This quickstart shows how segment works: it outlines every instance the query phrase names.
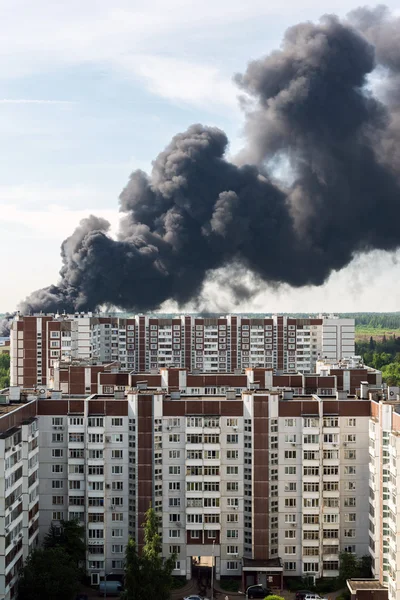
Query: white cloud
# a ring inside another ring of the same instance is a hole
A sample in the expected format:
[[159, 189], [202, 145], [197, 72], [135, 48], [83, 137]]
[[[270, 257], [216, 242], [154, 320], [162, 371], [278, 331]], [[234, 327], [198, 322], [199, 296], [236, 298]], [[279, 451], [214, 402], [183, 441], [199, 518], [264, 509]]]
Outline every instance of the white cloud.
[[190, 104], [195, 107], [213, 109], [218, 111], [229, 109], [234, 112], [239, 110], [236, 99], [237, 89], [232, 82], [230, 77], [226, 77], [216, 66], [196, 64], [190, 61], [166, 56], [146, 55], [126, 57], [121, 62], [122, 67], [143, 79], [148, 89], [154, 94], [170, 100]]
[[[149, 0], [145, 3], [128, 0], [121, 0], [111, 3], [107, 0], [71, 0], [67, 3], [38, 0], [34, 3], [27, 0], [4, 1], [0, 6], [0, 20], [2, 24], [2, 35], [0, 39], [0, 78], [17, 78], [72, 66], [91, 65], [119, 72], [129, 66], [127, 73], [136, 74], [145, 80], [152, 92], [174, 101], [190, 102], [197, 106], [203, 101], [206, 105], [211, 101], [216, 106], [225, 105], [230, 111], [234, 102], [230, 87], [230, 66], [225, 72], [218, 51], [208, 53], [210, 41], [216, 49], [226, 44], [225, 50], [235, 48], [237, 38], [242, 45], [244, 40], [248, 38], [248, 50], [252, 43], [251, 28], [264, 20], [266, 29], [265, 52], [272, 41], [268, 27], [268, 16], [279, 21], [283, 26], [299, 19], [317, 18], [323, 12], [346, 12], [349, 8], [347, 0], [325, 0], [322, 4], [316, 0], [291, 1], [239, 0], [171, 0]], [[179, 82], [175, 75], [181, 74], [188, 78], [188, 85]], [[193, 48], [191, 56], [182, 56], [182, 49]], [[389, 0], [388, 5], [396, 5], [395, 0]]]
[[[111, 230], [114, 234], [118, 226], [119, 216], [118, 210], [104, 209], [97, 208], [99, 191], [84, 186], [80, 187], [58, 188], [50, 185], [34, 186], [18, 186], [0, 186], [0, 226], [2, 230], [2, 238], [7, 237], [7, 226], [13, 228], [8, 234], [15, 242], [19, 241], [23, 243], [26, 237], [43, 240], [57, 240], [61, 241], [71, 234], [81, 219], [93, 214], [106, 218], [111, 224]], [[75, 205], [80, 205], [90, 207], [79, 209], [70, 207], [71, 202]]]

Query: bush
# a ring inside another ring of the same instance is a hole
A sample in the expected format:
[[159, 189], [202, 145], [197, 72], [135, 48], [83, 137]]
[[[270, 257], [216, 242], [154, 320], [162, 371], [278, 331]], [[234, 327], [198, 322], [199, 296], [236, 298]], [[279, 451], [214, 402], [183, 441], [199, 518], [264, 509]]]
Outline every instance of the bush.
[[349, 591], [350, 590], [344, 590], [343, 593], [338, 596], [337, 596], [336, 600], [351, 600], [351, 595]]
[[237, 593], [239, 590], [240, 586], [240, 582], [239, 580], [231, 579], [226, 579], [222, 577], [221, 576], [220, 583], [220, 587], [224, 590], [230, 592]]
[[305, 589], [312, 591], [315, 591], [315, 587], [311, 578], [293, 577], [284, 577], [284, 585], [289, 591], [294, 592]]
[[173, 579], [173, 589], [179, 589], [183, 587], [188, 583], [185, 577], [181, 576], [174, 576]]
[[318, 594], [324, 595], [330, 592], [336, 591], [342, 589], [343, 585], [339, 578], [322, 578], [316, 580], [315, 588]]

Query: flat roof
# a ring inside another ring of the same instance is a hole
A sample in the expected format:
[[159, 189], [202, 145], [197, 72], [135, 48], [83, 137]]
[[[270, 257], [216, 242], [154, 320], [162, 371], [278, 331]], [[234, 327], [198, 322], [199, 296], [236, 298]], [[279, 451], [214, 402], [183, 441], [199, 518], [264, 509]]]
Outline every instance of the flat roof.
[[358, 590], [363, 591], [372, 591], [387, 590], [387, 587], [380, 583], [380, 581], [375, 579], [347, 579], [347, 585], [349, 590], [351, 594], [355, 594]]
[[0, 404], [0, 416], [8, 414], [16, 410], [22, 406], [23, 406], [27, 403], [21, 403], [17, 404]]

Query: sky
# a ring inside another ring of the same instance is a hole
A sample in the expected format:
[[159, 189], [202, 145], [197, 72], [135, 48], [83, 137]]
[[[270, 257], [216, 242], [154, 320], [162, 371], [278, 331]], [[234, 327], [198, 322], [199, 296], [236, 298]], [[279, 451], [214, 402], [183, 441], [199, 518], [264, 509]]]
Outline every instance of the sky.
[[[225, 130], [230, 140], [230, 152], [235, 155], [242, 146], [243, 118], [237, 98], [239, 94], [231, 78], [235, 73], [244, 71], [248, 62], [278, 48], [286, 27], [308, 20], [316, 21], [322, 14], [333, 13], [343, 16], [358, 6], [343, 0], [245, 0], [148, 0], [144, 2], [136, 0], [94, 0], [59, 2], [47, 0], [0, 0], [0, 134], [3, 150], [0, 154], [0, 247], [2, 258], [2, 285], [0, 312], [11, 311], [33, 290], [57, 282], [61, 265], [60, 245], [82, 218], [92, 213], [107, 218], [115, 230], [118, 222], [118, 197], [134, 169], [150, 170], [151, 162], [177, 132], [185, 130], [192, 123], [217, 126]], [[342, 272], [333, 274], [323, 286], [296, 290], [284, 286], [275, 291], [250, 280], [253, 292], [248, 300], [236, 306], [216, 277], [205, 286], [204, 309], [215, 310], [304, 312], [333, 311], [396, 311], [400, 305], [399, 254], [374, 253], [357, 258]], [[400, 12], [400, 0], [385, 2], [395, 12]], [[168, 303], [163, 310], [178, 309]]]

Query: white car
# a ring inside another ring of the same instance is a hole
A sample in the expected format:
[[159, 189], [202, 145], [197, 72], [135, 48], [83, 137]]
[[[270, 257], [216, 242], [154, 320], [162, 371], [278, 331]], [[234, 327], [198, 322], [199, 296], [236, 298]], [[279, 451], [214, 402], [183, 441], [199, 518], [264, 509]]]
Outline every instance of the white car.
[[317, 594], [307, 594], [304, 598], [304, 600], [327, 600], [329, 599], [321, 597]]
[[183, 600], [208, 600], [207, 598], [197, 595], [189, 595], [191, 596], [184, 597]]

